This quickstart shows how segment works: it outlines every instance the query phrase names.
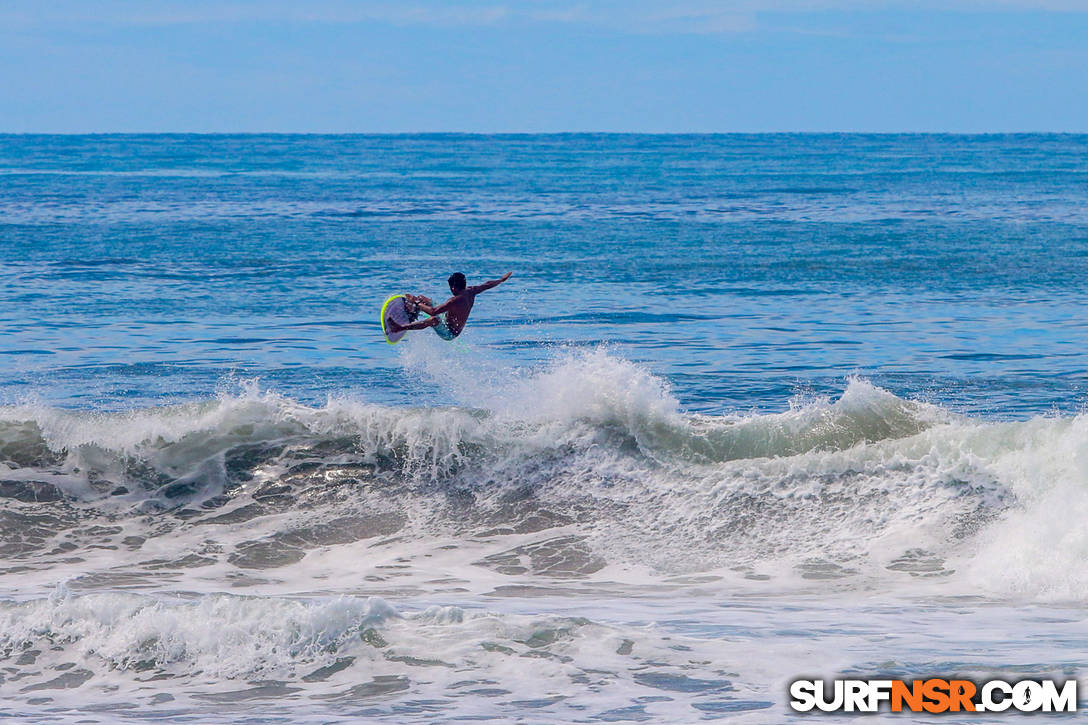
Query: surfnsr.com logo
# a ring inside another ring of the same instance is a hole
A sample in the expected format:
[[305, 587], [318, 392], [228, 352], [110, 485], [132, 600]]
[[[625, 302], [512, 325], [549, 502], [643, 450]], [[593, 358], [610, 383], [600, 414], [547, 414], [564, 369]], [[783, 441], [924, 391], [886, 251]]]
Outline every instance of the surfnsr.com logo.
[[829, 681], [800, 679], [792, 682], [789, 688], [791, 708], [796, 711], [851, 712], [868, 713], [881, 711], [921, 713], [968, 712], [1075, 712], [1077, 708], [1077, 680], [1071, 679], [1061, 682], [1054, 680], [1024, 680], [1013, 682], [994, 680], [978, 683], [969, 680], [932, 678], [927, 680], [841, 679]]

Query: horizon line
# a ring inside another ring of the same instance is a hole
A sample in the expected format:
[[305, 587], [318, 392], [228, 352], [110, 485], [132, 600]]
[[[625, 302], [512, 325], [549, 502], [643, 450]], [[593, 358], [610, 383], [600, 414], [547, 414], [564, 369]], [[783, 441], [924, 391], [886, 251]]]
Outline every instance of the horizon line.
[[624, 131], [602, 130], [524, 131], [345, 131], [181, 131], [174, 130], [134, 131], [10, 131], [0, 130], [0, 136], [248, 136], [505, 136], [706, 136], [835, 135], [897, 136], [907, 135], [928, 136], [1001, 136], [1024, 135], [1088, 135], [1088, 130], [1075, 131], [1065, 130], [995, 130], [973, 131], [903, 130], [890, 131], [844, 130], [785, 130], [763, 131]]

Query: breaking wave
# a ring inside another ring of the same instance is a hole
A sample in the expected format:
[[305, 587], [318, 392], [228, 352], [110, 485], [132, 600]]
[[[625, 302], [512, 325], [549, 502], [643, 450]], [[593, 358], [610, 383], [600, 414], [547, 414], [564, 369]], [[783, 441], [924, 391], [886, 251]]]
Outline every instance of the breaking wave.
[[[665, 382], [635, 364], [601, 350], [569, 355], [540, 370], [472, 391], [484, 407], [397, 408], [341, 397], [315, 408], [257, 388], [200, 403], [117, 413], [70, 411], [30, 405], [0, 408], [0, 495], [6, 497], [4, 553], [28, 566], [94, 545], [129, 552], [144, 571], [163, 562], [267, 570], [291, 566], [322, 547], [389, 540], [501, 541], [511, 535], [509, 548], [483, 553], [476, 564], [506, 576], [590, 577], [610, 566], [644, 566], [664, 576], [726, 568], [749, 583], [798, 581], [815, 586], [869, 586], [875, 580], [913, 585], [943, 581], [1018, 597], [1082, 600], [1088, 593], [1088, 579], [1076, 564], [1088, 551], [1080, 522], [1088, 513], [1088, 417], [1050, 418], [995, 423], [966, 419], [932, 405], [901, 399], [863, 380], [852, 378], [839, 398], [799, 401], [780, 414], [685, 415]], [[168, 534], [184, 550], [147, 559], [148, 542]]]
[[[0, 603], [0, 662], [18, 662], [23, 675], [9, 686], [23, 699], [50, 700], [56, 711], [87, 706], [88, 693], [109, 692], [132, 712], [168, 718], [179, 706], [196, 713], [202, 722], [229, 721], [233, 706], [308, 692], [310, 705], [290, 719], [391, 716], [398, 721], [430, 721], [437, 706], [455, 704], [462, 715], [479, 710], [477, 718], [512, 717], [525, 710], [560, 705], [572, 688], [591, 679], [600, 686], [623, 687], [658, 696], [664, 691], [687, 691], [699, 702], [736, 711], [765, 709], [771, 702], [749, 700], [724, 676], [692, 678], [684, 651], [703, 655], [708, 671], [717, 657], [706, 644], [689, 639], [677, 653], [677, 638], [664, 635], [653, 626], [620, 628], [577, 617], [502, 615], [445, 606], [401, 613], [383, 599], [344, 597], [306, 600], [215, 595], [170, 601], [131, 593], [73, 595], [62, 588], [46, 599]], [[583, 699], [592, 706], [607, 711], [611, 697], [605, 693]], [[420, 696], [390, 705], [388, 700], [411, 691]], [[683, 702], [671, 706], [681, 718], [692, 710]]]

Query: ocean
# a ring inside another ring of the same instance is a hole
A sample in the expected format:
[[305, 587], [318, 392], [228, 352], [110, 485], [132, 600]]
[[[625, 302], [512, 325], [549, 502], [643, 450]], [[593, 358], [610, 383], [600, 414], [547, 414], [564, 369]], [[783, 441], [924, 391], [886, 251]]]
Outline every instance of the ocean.
[[[178, 135], [0, 136], [0, 717], [16, 722], [313, 723], [346, 722], [780, 722], [793, 718], [787, 686], [798, 677], [1065, 679], [1088, 671], [1088, 388], [1088, 135], [573, 135]], [[448, 275], [459, 270], [474, 284], [513, 271], [511, 280], [479, 297], [464, 335], [449, 344], [425, 329], [387, 346], [378, 323], [383, 299], [403, 291], [444, 299]], [[1008, 721], [1007, 715], [948, 715], [940, 723]]]

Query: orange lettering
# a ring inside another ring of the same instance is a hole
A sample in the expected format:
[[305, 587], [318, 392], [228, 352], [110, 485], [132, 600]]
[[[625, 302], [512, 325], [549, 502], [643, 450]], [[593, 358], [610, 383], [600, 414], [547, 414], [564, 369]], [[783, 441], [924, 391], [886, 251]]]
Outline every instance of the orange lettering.
[[923, 682], [923, 695], [929, 700], [923, 706], [925, 711], [931, 713], [941, 713], [949, 710], [949, 697], [947, 693], [949, 689], [949, 684], [946, 680], [935, 678]]
[[972, 699], [976, 692], [976, 687], [974, 683], [968, 680], [952, 680], [949, 682], [950, 688], [950, 710], [957, 712], [961, 710], [972, 712], [976, 710]]
[[921, 681], [916, 680], [912, 681], [910, 688], [904, 681], [898, 680], [894, 680], [892, 684], [891, 699], [890, 703], [892, 712], [901, 712], [905, 701], [909, 710], [916, 712], [920, 711], [923, 706], [923, 700], [921, 688]]

